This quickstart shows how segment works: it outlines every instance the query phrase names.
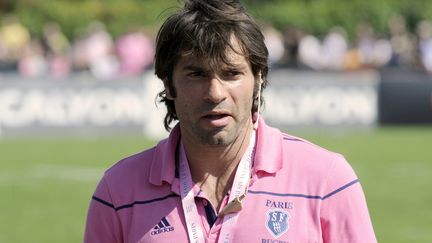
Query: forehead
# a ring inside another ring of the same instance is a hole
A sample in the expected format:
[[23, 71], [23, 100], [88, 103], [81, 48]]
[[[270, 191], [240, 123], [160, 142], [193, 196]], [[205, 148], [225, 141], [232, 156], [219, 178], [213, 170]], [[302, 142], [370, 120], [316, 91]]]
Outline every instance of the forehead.
[[229, 68], [245, 68], [250, 67], [250, 63], [245, 54], [244, 53], [243, 49], [235, 37], [232, 37], [230, 41], [230, 45], [226, 44], [225, 49], [219, 52], [205, 53], [200, 53], [193, 50], [183, 52], [178, 59], [176, 67], [179, 68], [183, 68], [189, 66], [201, 67], [207, 69], [217, 70]]
[[250, 68], [250, 62], [242, 55], [234, 54], [227, 57], [227, 62], [220, 60], [215, 63], [212, 62], [211, 58], [195, 56], [182, 56], [177, 63], [176, 68], [184, 69], [190, 67], [197, 67], [208, 70], [214, 70], [214, 71], [227, 69], [238, 68]]

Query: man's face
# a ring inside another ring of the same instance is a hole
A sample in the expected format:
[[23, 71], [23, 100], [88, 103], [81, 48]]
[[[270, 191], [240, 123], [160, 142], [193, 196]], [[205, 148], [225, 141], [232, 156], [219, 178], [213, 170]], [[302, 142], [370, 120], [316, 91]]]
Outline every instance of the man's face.
[[[176, 97], [172, 98], [169, 93], [167, 97], [174, 100], [176, 111], [180, 124], [182, 135], [187, 139], [192, 142], [215, 146], [226, 146], [232, 144], [239, 136], [246, 135], [246, 133], [252, 125], [252, 119], [251, 112], [253, 99], [254, 83], [254, 78], [250, 64], [243, 55], [240, 55], [228, 48], [227, 55], [231, 65], [221, 64], [217, 67], [210, 67], [208, 61], [198, 58], [189, 56], [181, 58], [174, 68], [173, 75], [173, 85], [176, 92]], [[234, 47], [240, 50], [236, 41], [233, 41]]]

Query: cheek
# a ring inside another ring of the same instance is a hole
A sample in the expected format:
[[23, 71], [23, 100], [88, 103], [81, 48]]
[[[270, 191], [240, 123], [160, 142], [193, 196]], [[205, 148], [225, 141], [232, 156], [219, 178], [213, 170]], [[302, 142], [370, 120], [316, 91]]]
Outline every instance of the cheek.
[[191, 95], [183, 94], [178, 95], [174, 102], [176, 109], [177, 114], [179, 117], [186, 118], [186, 119], [192, 114], [195, 109], [193, 108], [193, 104], [197, 104], [196, 103]]
[[178, 97], [182, 97], [183, 100], [188, 100], [192, 99], [196, 96], [202, 92], [196, 85], [192, 85], [187, 82], [183, 82], [185, 83], [182, 83], [181, 88], [177, 88]]
[[252, 109], [253, 99], [253, 91], [251, 90], [242, 90], [244, 91], [240, 91], [238, 95], [237, 93], [238, 100], [237, 101], [243, 110], [247, 110], [248, 111]]

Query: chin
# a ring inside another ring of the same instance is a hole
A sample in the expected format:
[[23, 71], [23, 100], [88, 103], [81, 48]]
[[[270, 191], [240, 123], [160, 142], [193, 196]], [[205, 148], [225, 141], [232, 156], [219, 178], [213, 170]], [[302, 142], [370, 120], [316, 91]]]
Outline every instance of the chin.
[[209, 134], [209, 133], [202, 136], [201, 137], [201, 141], [205, 144], [209, 145], [210, 146], [225, 146], [230, 145], [233, 141], [234, 139], [229, 136], [230, 135], [223, 131], [218, 131], [215, 133]]

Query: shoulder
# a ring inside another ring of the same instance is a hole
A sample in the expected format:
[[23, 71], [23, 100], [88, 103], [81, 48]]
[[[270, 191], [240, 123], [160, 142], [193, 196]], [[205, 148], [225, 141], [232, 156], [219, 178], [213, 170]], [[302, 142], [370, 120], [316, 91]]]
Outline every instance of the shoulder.
[[291, 161], [298, 161], [307, 166], [312, 166], [318, 169], [329, 169], [333, 167], [343, 167], [349, 165], [345, 158], [342, 154], [327, 149], [305, 139], [290, 135], [282, 132], [283, 149], [285, 158]]
[[152, 161], [155, 153], [156, 147], [153, 147], [148, 149], [129, 156], [122, 159], [106, 170], [105, 175], [104, 173], [104, 178], [110, 180], [120, 180], [118, 179], [124, 180], [138, 174], [142, 176], [144, 172], [149, 170]]
[[[345, 164], [346, 162], [344, 158], [341, 154], [329, 150], [315, 144], [305, 139], [282, 132], [279, 129], [269, 126], [262, 122], [262, 126], [258, 131], [258, 135], [257, 148], [258, 158], [267, 161], [262, 164], [263, 169], [267, 171], [264, 167], [272, 166], [272, 165], [277, 164], [277, 168], [285, 167], [288, 165], [293, 165], [313, 169], [320, 171], [339, 163]], [[282, 161], [283, 165], [278, 164]]]
[[300, 180], [305, 182], [305, 186], [313, 184], [315, 188], [320, 190], [315, 193], [319, 193], [323, 197], [340, 188], [351, 183], [355, 183], [359, 180], [352, 167], [342, 154], [332, 151], [317, 145], [305, 139], [282, 133], [284, 160], [284, 171], [298, 178], [306, 178]]
[[268, 126], [263, 122], [261, 127], [258, 131], [257, 148], [255, 156], [256, 167], [258, 171], [264, 171], [268, 173], [277, 173], [284, 176], [307, 178], [308, 181], [314, 181], [320, 183], [327, 178], [332, 176], [341, 174], [353, 177], [353, 172], [351, 167], [345, 159], [343, 155], [329, 150], [315, 144], [305, 139], [301, 138], [282, 132], [276, 128]]
[[155, 147], [143, 151], [127, 157], [119, 161], [107, 170], [106, 170], [99, 183], [94, 194], [94, 196], [108, 202], [116, 207], [130, 202], [135, 198], [139, 188], [146, 190], [150, 185], [148, 180], [150, 172], [151, 164], [155, 151]]

